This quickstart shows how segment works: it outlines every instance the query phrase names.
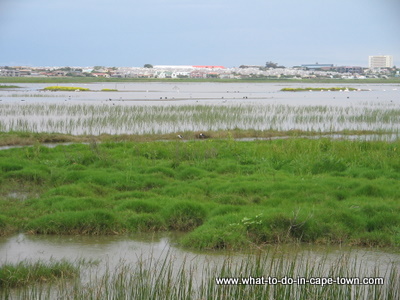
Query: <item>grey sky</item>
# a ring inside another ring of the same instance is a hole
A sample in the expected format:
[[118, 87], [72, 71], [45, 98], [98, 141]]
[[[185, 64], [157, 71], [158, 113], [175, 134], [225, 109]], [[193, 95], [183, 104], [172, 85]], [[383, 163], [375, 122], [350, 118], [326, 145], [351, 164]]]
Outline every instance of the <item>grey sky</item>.
[[400, 0], [185, 0], [0, 0], [0, 65], [63, 66], [89, 66], [93, 65], [116, 66], [142, 66], [146, 63], [175, 65], [222, 65], [229, 67], [245, 64], [264, 65], [266, 61], [273, 61], [286, 66], [290, 66], [308, 63], [332, 63], [336, 65], [355, 65], [368, 66], [368, 55], [388, 54], [393, 55], [395, 64], [400, 65]]

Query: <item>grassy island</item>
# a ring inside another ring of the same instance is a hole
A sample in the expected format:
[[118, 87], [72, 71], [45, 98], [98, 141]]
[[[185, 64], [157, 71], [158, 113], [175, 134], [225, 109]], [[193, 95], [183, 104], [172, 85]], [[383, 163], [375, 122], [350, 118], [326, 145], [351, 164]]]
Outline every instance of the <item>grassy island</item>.
[[44, 90], [49, 91], [89, 91], [89, 89], [88, 88], [76, 87], [57, 86], [50, 86], [45, 88], [44, 89]]
[[281, 91], [288, 92], [298, 92], [315, 91], [358, 91], [358, 89], [349, 87], [337, 87], [323, 88], [307, 87], [305, 88], [282, 88]]
[[19, 86], [13, 85], [0, 85], [0, 89], [8, 89], [21, 88]]

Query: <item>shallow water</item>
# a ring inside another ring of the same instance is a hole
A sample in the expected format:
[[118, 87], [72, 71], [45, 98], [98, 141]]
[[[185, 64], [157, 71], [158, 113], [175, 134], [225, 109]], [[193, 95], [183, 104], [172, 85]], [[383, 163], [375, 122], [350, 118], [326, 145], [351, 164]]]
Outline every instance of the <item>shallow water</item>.
[[[130, 102], [134, 101], [136, 105], [154, 104], [175, 105], [194, 103], [216, 104], [215, 100], [221, 100], [216, 103], [225, 103], [230, 102], [243, 104], [252, 103], [274, 103], [294, 105], [349, 105], [367, 101], [373, 103], [388, 101], [400, 102], [400, 85], [396, 84], [315, 84], [289, 83], [212, 83], [208, 82], [196, 83], [192, 82], [184, 83], [174, 83], [145, 82], [141, 83], [95, 83], [81, 84], [77, 83], [67, 84], [58, 84], [62, 86], [77, 86], [89, 88], [88, 92], [43, 91], [42, 89], [55, 84], [24, 84], [18, 89], [0, 91], [0, 98], [3, 103], [16, 102], [26, 102], [33, 103], [42, 102], [61, 103], [70, 101], [74, 103], [95, 103], [110, 102]], [[280, 90], [285, 87], [301, 88], [312, 87], [351, 87], [361, 90], [354, 92], [281, 92]], [[103, 92], [102, 89], [117, 89], [117, 92]]]
[[[230, 129], [236, 128], [266, 130], [286, 130], [295, 129], [327, 132], [347, 129], [358, 130], [400, 130], [400, 86], [393, 84], [358, 85], [354, 84], [345, 85], [361, 90], [353, 92], [281, 92], [282, 87], [343, 87], [336, 84], [266, 83], [167, 83], [149, 82], [145, 83], [102, 83], [80, 84], [62, 84], [62, 86], [80, 86], [90, 88], [90, 92], [60, 92], [40, 91], [51, 84], [25, 84], [23, 89], [0, 91], [0, 113], [2, 117], [0, 129], [4, 131], [19, 130], [38, 132], [54, 132], [78, 134], [124, 134], [167, 133], [188, 131]], [[117, 89], [117, 92], [101, 92], [102, 88]], [[52, 104], [58, 105], [57, 109], [49, 109]], [[81, 105], [91, 107], [87, 111]], [[182, 106], [187, 107], [181, 111]]]
[[[175, 242], [179, 234], [141, 234], [133, 236], [66, 236], [32, 235], [19, 234], [14, 236], [0, 238], [0, 265], [7, 263], [16, 263], [27, 260], [33, 262], [65, 259], [72, 262], [82, 259], [95, 261], [99, 263], [100, 269], [115, 268], [122, 262], [126, 264], [136, 264], [142, 260], [172, 258], [178, 268], [184, 261], [200, 265], [208, 264], [219, 265], [228, 257], [240, 263], [243, 258], [247, 259], [251, 253], [247, 252], [208, 251], [194, 252], [178, 247]], [[303, 260], [311, 260], [316, 263], [323, 260], [327, 261], [327, 267], [344, 257], [350, 266], [356, 262], [359, 266], [360, 273], [369, 273], [376, 270], [383, 276], [388, 268], [394, 264], [400, 268], [400, 252], [393, 249], [383, 249], [355, 248], [336, 246], [302, 245], [272, 245], [264, 249], [265, 253], [274, 253], [275, 257], [284, 257], [288, 260], [299, 258]]]

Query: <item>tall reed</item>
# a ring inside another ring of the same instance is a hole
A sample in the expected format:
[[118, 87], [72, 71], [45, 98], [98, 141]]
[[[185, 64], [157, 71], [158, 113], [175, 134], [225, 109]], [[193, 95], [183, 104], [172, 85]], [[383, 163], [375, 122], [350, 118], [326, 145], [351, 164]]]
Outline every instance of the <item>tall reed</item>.
[[75, 134], [93, 134], [97, 135], [102, 133], [115, 134], [162, 134], [174, 132], [236, 129], [274, 130], [278, 131], [297, 130], [320, 132], [335, 132], [345, 130], [367, 130], [385, 132], [398, 132], [400, 128], [400, 110], [398, 105], [391, 103], [384, 103], [372, 107], [366, 104], [347, 106], [330, 106], [326, 105], [298, 106], [279, 104], [264, 104], [200, 105], [113, 105], [107, 102], [100, 104], [78, 104], [60, 103], [12, 104], [8, 103], [0, 104], [0, 115], [4, 116], [0, 121], [0, 131], [53, 132]]
[[[385, 270], [379, 270], [378, 265], [369, 269], [363, 268], [362, 259], [358, 258], [352, 259], [347, 255], [331, 260], [326, 256], [316, 260], [313, 258], [300, 255], [290, 258], [278, 252], [269, 252], [243, 256], [242, 258], [227, 256], [221, 260], [183, 259], [178, 260], [169, 254], [159, 258], [140, 259], [136, 264], [130, 264], [122, 261], [114, 268], [99, 269], [92, 268], [88, 278], [78, 278], [73, 281], [62, 280], [56, 284], [50, 283], [46, 285], [33, 285], [15, 289], [8, 288], [0, 290], [0, 298], [5, 299], [14, 299], [24, 295], [26, 299], [52, 299], [56, 296], [65, 299], [219, 299], [296, 299], [347, 299], [398, 300], [400, 295], [400, 284], [398, 266], [394, 262]], [[376, 284], [352, 284], [344, 281], [362, 279], [367, 278]], [[287, 284], [293, 280], [311, 280], [315, 283]], [[328, 284], [324, 281], [330, 278], [340, 283]], [[220, 284], [221, 280], [230, 280], [224, 284]]]

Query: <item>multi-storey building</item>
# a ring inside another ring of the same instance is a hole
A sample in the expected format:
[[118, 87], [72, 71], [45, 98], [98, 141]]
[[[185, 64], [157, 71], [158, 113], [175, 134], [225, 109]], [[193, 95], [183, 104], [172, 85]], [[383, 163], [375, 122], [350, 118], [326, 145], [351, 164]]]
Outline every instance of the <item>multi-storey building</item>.
[[381, 55], [379, 56], [369, 56], [369, 67], [370, 69], [385, 68], [392, 68], [393, 66], [393, 56], [389, 55]]

